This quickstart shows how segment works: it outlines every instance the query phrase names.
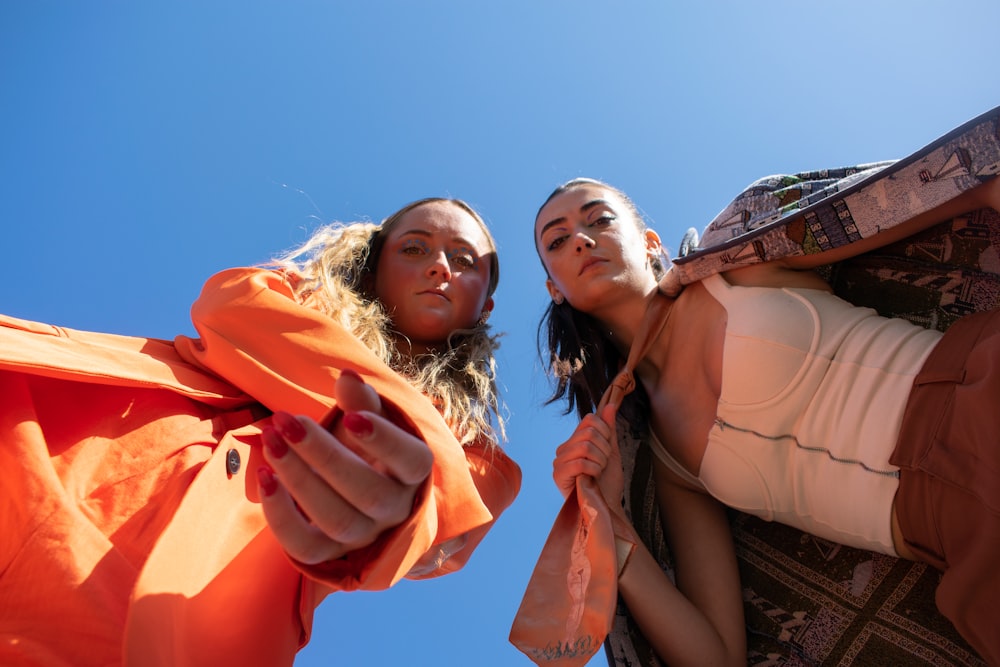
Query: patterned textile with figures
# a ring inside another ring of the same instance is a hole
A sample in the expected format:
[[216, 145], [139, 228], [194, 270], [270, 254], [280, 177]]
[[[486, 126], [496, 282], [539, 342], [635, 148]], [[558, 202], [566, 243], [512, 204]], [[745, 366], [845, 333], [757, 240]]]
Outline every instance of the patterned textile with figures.
[[[779, 524], [735, 512], [731, 516], [743, 589], [750, 665], [985, 665], [937, 609], [933, 598], [940, 574], [928, 566], [831, 543]], [[996, 175], [1000, 169], [1000, 109], [992, 110], [903, 161], [764, 179], [744, 191], [706, 230], [701, 246], [677, 261], [687, 282], [743, 264], [835, 247], [869, 235], [866, 220], [881, 228], [932, 207]], [[982, 208], [880, 249], [821, 269], [836, 293], [850, 302], [942, 331], [964, 314], [1000, 307], [1000, 212]], [[626, 508], [641, 537], [668, 572], [672, 571], [653, 496], [651, 452], [645, 444], [641, 397], [629, 398], [619, 413], [617, 429], [626, 475]], [[609, 663], [617, 667], [652, 667], [660, 664], [620, 603], [612, 633], [604, 644]], [[893, 214], [896, 204], [908, 212]]]

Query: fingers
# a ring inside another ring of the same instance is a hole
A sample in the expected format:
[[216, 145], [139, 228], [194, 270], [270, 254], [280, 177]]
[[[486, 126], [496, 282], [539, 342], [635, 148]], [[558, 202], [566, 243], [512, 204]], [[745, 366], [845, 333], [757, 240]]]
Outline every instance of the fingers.
[[377, 414], [381, 413], [381, 400], [374, 388], [366, 384], [358, 373], [352, 370], [347, 369], [342, 371], [334, 386], [334, 396], [340, 409], [346, 413], [366, 411], [373, 412]]
[[599, 415], [600, 419], [608, 428], [609, 435], [612, 433], [615, 427], [617, 411], [619, 406], [613, 403], [607, 403], [601, 411]]
[[[353, 502], [363, 504], [363, 500], [349, 498], [349, 491], [342, 493], [331, 487], [290, 447], [286, 438], [274, 428], [265, 428], [262, 434], [265, 458], [273, 471], [272, 494], [266, 495], [269, 489], [262, 484], [262, 505], [272, 530], [287, 551], [294, 557], [310, 562], [325, 538], [331, 549], [338, 545], [345, 551], [362, 546], [374, 540], [377, 535], [377, 519]], [[332, 453], [328, 461], [332, 465], [340, 465], [347, 473], [354, 472], [362, 477], [362, 484], [369, 480], [371, 471], [351, 452], [340, 446], [340, 457]], [[296, 444], [315, 438], [317, 434], [309, 434], [303, 431], [303, 439]]]
[[610, 459], [615, 460], [620, 457], [620, 453], [618, 449], [616, 434], [616, 419], [618, 407], [617, 405], [610, 404], [605, 406], [601, 413], [601, 420], [607, 427], [607, 438], [608, 448], [607, 452]]
[[261, 490], [262, 508], [269, 526], [279, 542], [291, 557], [306, 564], [317, 564], [340, 557], [350, 550], [344, 543], [333, 540], [304, 516], [288, 492], [280, 483], [271, 469], [262, 465], [257, 471], [258, 483]]
[[615, 451], [612, 442], [612, 431], [606, 420], [606, 415], [603, 411], [601, 416], [592, 414], [585, 417], [577, 427], [571, 437], [557, 448], [553, 466], [553, 478], [558, 488], [562, 491], [564, 496], [574, 487], [576, 476], [587, 475], [599, 479], [608, 465]]
[[556, 450], [557, 457], [561, 454], [561, 450], [575, 448], [581, 445], [594, 447], [606, 457], [610, 455], [612, 448], [611, 442], [612, 438], [612, 429], [605, 420], [594, 414], [589, 414], [581, 420], [571, 437]]
[[430, 475], [434, 461], [432, 452], [422, 440], [382, 417], [371, 413], [357, 412], [345, 414], [343, 424], [348, 432], [344, 442], [370, 459], [376, 461], [386, 470], [387, 474], [405, 484], [420, 484]]
[[[342, 422], [350, 443], [332, 436], [310, 419], [279, 412], [272, 417], [275, 427], [283, 436], [295, 456], [274, 456], [278, 450], [271, 446], [265, 446], [265, 456], [301, 505], [314, 504], [321, 510], [336, 496], [341, 497], [359, 510], [379, 522], [401, 520], [394, 499], [401, 487], [420, 485], [431, 472], [433, 458], [428, 448], [422, 441], [381, 418], [369, 413], [347, 413]], [[364, 450], [378, 465], [372, 464], [355, 451]], [[267, 434], [264, 445], [274, 444], [276, 434]]]
[[[425, 443], [373, 413], [347, 413], [342, 421], [345, 442], [329, 433], [312, 420], [279, 412], [272, 417], [273, 428], [265, 428], [262, 434], [265, 458], [273, 471], [269, 479], [267, 469], [259, 474], [264, 511], [272, 530], [290, 555], [304, 562], [320, 562], [371, 543], [385, 530], [399, 524], [409, 516], [418, 489], [431, 473], [434, 458]], [[361, 449], [375, 460], [371, 463], [356, 451]]]
[[257, 472], [264, 512], [272, 531], [290, 556], [306, 563], [318, 563], [371, 544], [382, 532], [405, 521], [412, 511], [416, 493], [432, 472], [434, 455], [423, 441], [385, 418], [381, 398], [355, 373], [346, 370], [336, 381], [334, 394], [342, 414], [331, 433], [311, 419], [277, 411], [261, 435], [265, 459], [270, 467], [263, 467]]

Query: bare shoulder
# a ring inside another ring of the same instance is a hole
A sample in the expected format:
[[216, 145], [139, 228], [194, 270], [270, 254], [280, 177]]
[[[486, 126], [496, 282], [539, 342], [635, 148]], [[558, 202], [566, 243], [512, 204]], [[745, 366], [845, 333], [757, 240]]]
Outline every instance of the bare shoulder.
[[722, 353], [727, 317], [725, 310], [700, 283], [687, 286], [676, 301], [667, 324], [660, 336], [661, 351], [660, 372], [652, 375], [638, 374], [645, 386], [650, 401], [651, 425], [659, 440], [672, 456], [692, 474], [697, 474], [714, 417], [721, 388]]

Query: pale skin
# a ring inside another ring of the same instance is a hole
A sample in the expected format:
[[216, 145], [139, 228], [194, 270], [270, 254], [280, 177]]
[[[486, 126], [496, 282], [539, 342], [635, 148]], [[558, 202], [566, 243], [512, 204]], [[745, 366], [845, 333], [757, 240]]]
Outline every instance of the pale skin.
[[[427, 444], [387, 418], [378, 394], [355, 373], [345, 372], [335, 381], [334, 396], [344, 414], [330, 433], [310, 418], [278, 412], [262, 435], [265, 459], [270, 467], [258, 472], [261, 503], [270, 528], [289, 555], [302, 563], [315, 564], [331, 560], [371, 544], [384, 532], [402, 523], [410, 515], [416, 494], [432, 472], [433, 456]], [[401, 351], [405, 354], [427, 353], [443, 345], [452, 330], [472, 328], [494, 305], [488, 294], [490, 267], [488, 256], [494, 249], [477, 221], [457, 205], [447, 202], [431, 202], [406, 212], [389, 232], [376, 271], [376, 294], [389, 312]]]
[[[674, 560], [676, 587], [666, 576], [625, 517], [620, 505], [624, 484], [613, 428], [613, 405], [602, 413], [585, 416], [569, 439], [557, 448], [552, 478], [564, 496], [573, 490], [577, 475], [594, 476], [611, 509], [631, 531], [623, 537], [638, 545], [619, 579], [619, 591], [643, 633], [663, 661], [672, 665], [746, 665], [746, 645], [741, 588], [731, 533], [724, 507], [700, 489], [690, 485], [654, 458], [654, 477], [664, 531]], [[554, 301], [566, 300], [576, 309], [594, 316], [604, 325], [625, 355], [658, 285], [649, 260], [660, 252], [660, 240], [652, 230], [640, 231], [632, 210], [613, 189], [587, 183], [575, 186], [551, 199], [540, 211], [535, 224], [535, 242], [549, 277], [546, 286]], [[670, 317], [645, 358], [636, 367], [636, 377], [650, 397], [650, 428], [671, 455], [695, 476], [699, 471], [719, 399], [726, 316], [723, 307], [697, 282], [672, 299]], [[844, 250], [829, 254], [752, 266], [723, 273], [725, 279], [735, 285], [804, 287], [829, 291], [829, 286], [809, 268], [846, 258]], [[1000, 181], [999, 177], [934, 210], [905, 223], [903, 229], [870, 241], [856, 252], [873, 249], [961, 213], [987, 206], [1000, 210]], [[913, 558], [901, 541], [893, 512], [894, 540], [901, 557]]]

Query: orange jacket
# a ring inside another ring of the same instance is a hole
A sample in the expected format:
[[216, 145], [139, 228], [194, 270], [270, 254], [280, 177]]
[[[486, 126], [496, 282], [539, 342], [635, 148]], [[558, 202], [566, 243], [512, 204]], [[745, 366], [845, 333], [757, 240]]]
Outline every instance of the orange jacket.
[[[174, 342], [77, 331], [0, 317], [0, 440], [0, 663], [78, 664], [122, 661], [140, 665], [291, 664], [296, 651], [308, 641], [314, 608], [331, 590], [384, 589], [405, 576], [434, 576], [459, 569], [520, 488], [520, 469], [496, 447], [460, 446], [432, 404], [342, 328], [317, 311], [297, 302], [284, 274], [258, 269], [231, 269], [211, 278], [191, 311], [200, 338], [178, 337]], [[432, 481], [422, 488], [410, 518], [369, 547], [332, 563], [308, 567], [290, 560], [268, 530], [259, 505], [254, 472], [260, 464], [259, 420], [278, 409], [320, 418], [333, 406], [330, 389], [341, 368], [355, 369], [388, 402], [399, 408], [436, 455]]]

